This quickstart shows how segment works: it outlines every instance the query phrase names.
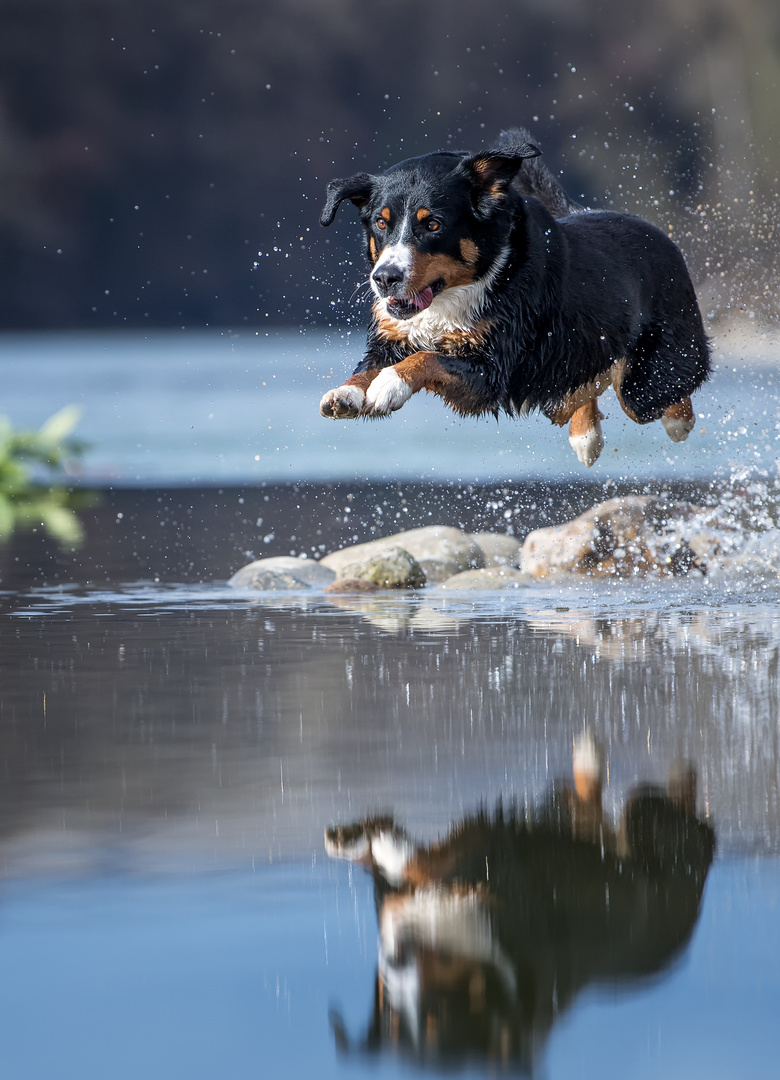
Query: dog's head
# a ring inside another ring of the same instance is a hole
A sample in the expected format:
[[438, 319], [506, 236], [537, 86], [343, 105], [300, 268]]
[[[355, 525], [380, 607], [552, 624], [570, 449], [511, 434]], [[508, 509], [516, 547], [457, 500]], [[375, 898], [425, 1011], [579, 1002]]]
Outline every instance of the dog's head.
[[367, 254], [372, 265], [370, 285], [392, 319], [406, 320], [429, 308], [435, 298], [446, 290], [472, 284], [485, 277], [495, 265], [505, 247], [507, 236], [507, 193], [525, 159], [539, 156], [540, 150], [528, 143], [507, 150], [485, 152], [475, 155], [443, 151], [404, 161], [377, 176], [362, 172], [347, 179], [334, 180], [328, 185], [327, 200], [320, 219], [322, 225], [330, 225], [342, 201], [349, 200], [358, 207], [366, 234]]

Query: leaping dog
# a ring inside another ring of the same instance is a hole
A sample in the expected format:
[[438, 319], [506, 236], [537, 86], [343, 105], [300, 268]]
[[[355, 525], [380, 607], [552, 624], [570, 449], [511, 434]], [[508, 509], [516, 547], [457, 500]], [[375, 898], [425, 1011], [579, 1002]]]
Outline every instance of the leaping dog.
[[504, 133], [493, 148], [476, 154], [442, 151], [403, 161], [378, 175], [363, 173], [330, 182], [320, 224], [330, 226], [341, 203], [348, 199], [361, 211], [374, 300], [365, 356], [345, 384], [326, 393], [319, 404], [322, 415], [336, 419], [385, 416], [401, 408], [412, 395], [423, 389], [437, 394], [459, 414], [522, 415], [539, 408], [555, 425], [569, 424], [569, 439], [580, 461], [592, 466], [603, 448], [598, 397], [611, 385], [625, 413], [640, 425], [660, 419], [672, 441], [685, 440], [696, 422], [689, 395], [709, 377], [710, 352], [692, 282], [680, 251], [667, 235], [644, 220], [617, 212], [580, 210], [540, 160], [524, 129]]

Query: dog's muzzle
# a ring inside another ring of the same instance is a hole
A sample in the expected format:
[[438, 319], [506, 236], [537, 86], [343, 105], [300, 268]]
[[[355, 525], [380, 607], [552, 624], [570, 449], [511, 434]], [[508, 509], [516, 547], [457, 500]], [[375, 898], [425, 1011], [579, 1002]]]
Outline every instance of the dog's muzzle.
[[388, 313], [399, 319], [409, 318], [429, 307], [435, 297], [444, 287], [444, 282], [439, 280], [419, 291], [406, 295], [406, 273], [402, 268], [394, 264], [390, 263], [375, 269], [371, 276], [372, 284], [377, 295], [386, 301]]
[[388, 263], [374, 269], [371, 275], [371, 279], [380, 297], [384, 299], [391, 297], [399, 298], [405, 289], [406, 274], [403, 268], [393, 263]]

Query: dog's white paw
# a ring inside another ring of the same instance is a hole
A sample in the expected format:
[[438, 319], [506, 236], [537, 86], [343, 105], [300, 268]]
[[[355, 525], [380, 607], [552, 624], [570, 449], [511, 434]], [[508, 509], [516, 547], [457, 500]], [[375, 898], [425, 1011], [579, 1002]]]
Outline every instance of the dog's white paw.
[[599, 457], [605, 445], [599, 420], [584, 433], [569, 437], [570, 444], [581, 463], [590, 468]]
[[397, 375], [393, 368], [384, 368], [369, 386], [366, 395], [366, 412], [370, 415], [383, 416], [401, 408], [412, 395], [412, 391], [409, 385]]
[[320, 404], [320, 412], [323, 416], [336, 419], [354, 418], [358, 416], [362, 410], [365, 403], [365, 392], [356, 386], [344, 385], [338, 388], [328, 391], [322, 398]]
[[669, 438], [676, 443], [685, 441], [695, 426], [695, 418], [677, 418], [664, 415], [660, 418]]

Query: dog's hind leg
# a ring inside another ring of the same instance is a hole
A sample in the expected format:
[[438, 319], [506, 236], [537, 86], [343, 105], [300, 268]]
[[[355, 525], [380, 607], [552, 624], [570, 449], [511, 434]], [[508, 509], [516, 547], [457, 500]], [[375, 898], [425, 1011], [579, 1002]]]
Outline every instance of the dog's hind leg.
[[[686, 440], [695, 425], [695, 418], [690, 397], [685, 397], [679, 402], [669, 407], [661, 414], [660, 419], [670, 439], [674, 442], [682, 442]], [[616, 395], [623, 410], [630, 419], [637, 423], [647, 423], [651, 420], [640, 421], [631, 407], [626, 404], [619, 385], [616, 381], [615, 389]]]
[[578, 458], [586, 467], [591, 467], [599, 457], [605, 445], [602, 433], [600, 421], [603, 417], [599, 410], [596, 397], [588, 400], [573, 413], [569, 425], [569, 442]]
[[661, 417], [661, 421], [670, 439], [674, 442], [680, 442], [685, 441], [695, 425], [695, 417], [690, 398], [686, 397], [681, 401], [667, 409]]

